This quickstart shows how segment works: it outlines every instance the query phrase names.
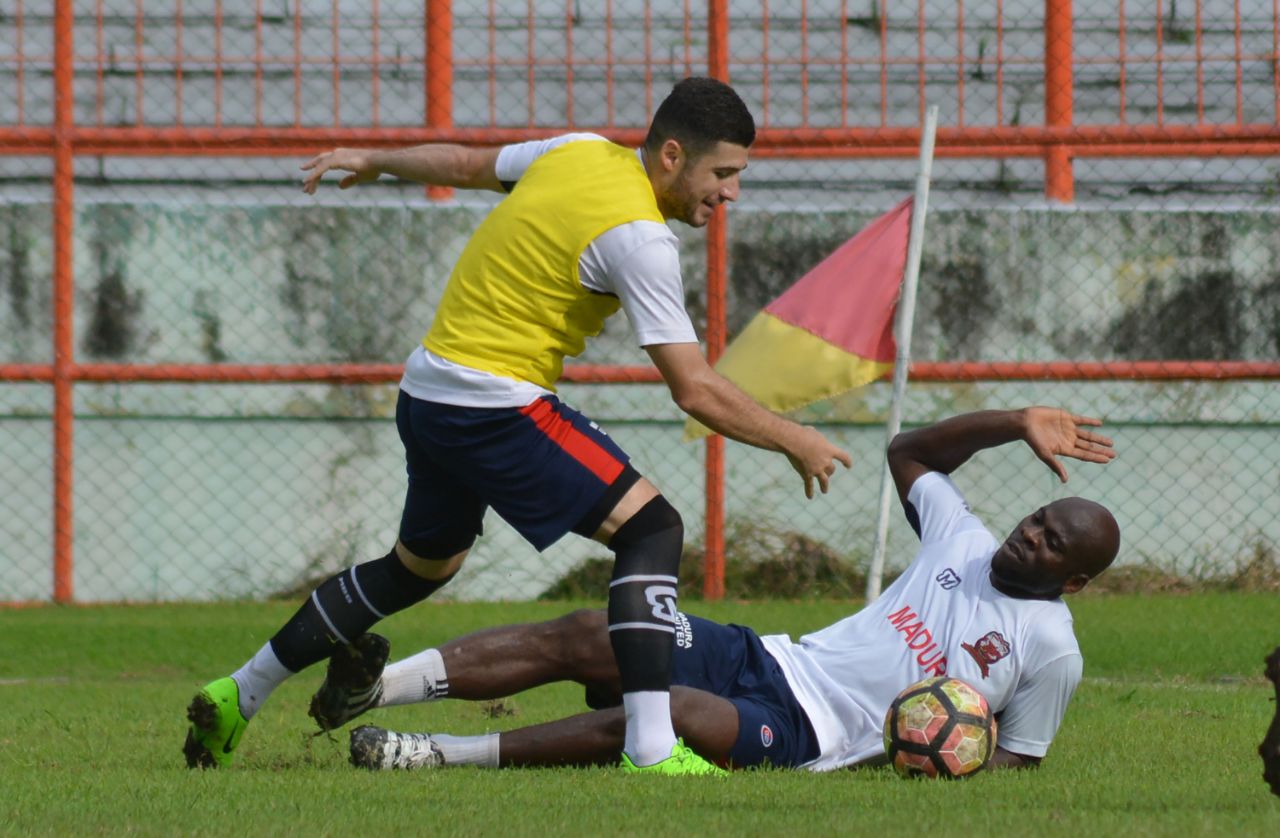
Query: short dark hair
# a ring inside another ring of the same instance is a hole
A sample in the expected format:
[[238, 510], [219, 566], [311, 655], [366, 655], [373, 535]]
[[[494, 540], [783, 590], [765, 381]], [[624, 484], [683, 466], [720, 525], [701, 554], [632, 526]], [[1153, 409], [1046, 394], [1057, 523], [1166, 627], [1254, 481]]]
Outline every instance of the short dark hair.
[[649, 153], [656, 154], [666, 140], [675, 138], [690, 157], [696, 157], [709, 150], [719, 141], [749, 147], [755, 139], [755, 123], [750, 111], [732, 87], [716, 79], [704, 77], [689, 77], [677, 83], [655, 112], [644, 145]]

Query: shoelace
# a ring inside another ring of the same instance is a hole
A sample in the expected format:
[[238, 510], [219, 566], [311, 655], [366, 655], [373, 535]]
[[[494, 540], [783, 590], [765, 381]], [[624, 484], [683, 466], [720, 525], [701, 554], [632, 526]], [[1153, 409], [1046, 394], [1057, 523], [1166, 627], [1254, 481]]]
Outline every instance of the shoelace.
[[413, 768], [443, 764], [443, 756], [429, 734], [393, 734], [387, 744], [395, 746], [389, 760], [393, 767], [402, 768]]

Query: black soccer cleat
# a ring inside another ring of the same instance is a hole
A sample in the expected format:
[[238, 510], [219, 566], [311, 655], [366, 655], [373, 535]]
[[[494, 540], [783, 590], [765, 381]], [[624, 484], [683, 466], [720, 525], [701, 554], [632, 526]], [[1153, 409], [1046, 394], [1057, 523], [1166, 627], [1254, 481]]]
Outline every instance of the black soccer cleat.
[[337, 647], [329, 660], [324, 682], [312, 697], [308, 713], [323, 732], [339, 728], [376, 705], [382, 696], [381, 676], [389, 655], [389, 641], [384, 637], [370, 632], [357, 637], [353, 643]]

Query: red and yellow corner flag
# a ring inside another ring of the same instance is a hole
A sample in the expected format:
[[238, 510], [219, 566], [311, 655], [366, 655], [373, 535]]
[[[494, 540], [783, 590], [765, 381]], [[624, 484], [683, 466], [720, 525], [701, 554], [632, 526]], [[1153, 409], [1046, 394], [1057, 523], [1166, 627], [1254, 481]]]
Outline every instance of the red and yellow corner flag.
[[[778, 412], [786, 412], [872, 382], [892, 370], [896, 350], [893, 333], [895, 311], [905, 266], [913, 200], [909, 198], [859, 232], [763, 309], [726, 348], [715, 369], [765, 407]], [[686, 421], [685, 439], [697, 439], [711, 432], [695, 420]]]

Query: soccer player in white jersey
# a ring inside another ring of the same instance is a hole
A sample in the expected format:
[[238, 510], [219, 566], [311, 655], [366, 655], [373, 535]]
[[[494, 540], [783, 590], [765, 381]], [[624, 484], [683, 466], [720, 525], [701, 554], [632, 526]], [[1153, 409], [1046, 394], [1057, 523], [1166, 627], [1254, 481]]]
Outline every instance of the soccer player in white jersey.
[[[919, 552], [905, 572], [873, 603], [850, 617], [794, 641], [786, 635], [758, 637], [752, 630], [683, 615], [675, 639], [672, 706], [676, 731], [702, 755], [716, 763], [749, 766], [765, 763], [822, 771], [874, 761], [883, 756], [882, 721], [892, 699], [905, 687], [927, 676], [948, 675], [964, 680], [983, 693], [1001, 722], [994, 766], [1017, 767], [1036, 765], [1047, 752], [1082, 673], [1082, 661], [1063, 594], [1075, 593], [1111, 564], [1119, 548], [1119, 529], [1111, 513], [1096, 503], [1078, 498], [1060, 499], [1034, 510], [1001, 544], [975, 517], [949, 475], [978, 451], [1021, 439], [1065, 482], [1068, 477], [1059, 456], [1103, 464], [1115, 457], [1111, 440], [1090, 429], [1100, 421], [1051, 408], [1031, 407], [1023, 410], [974, 412], [900, 434], [891, 443], [887, 457], [906, 516], [922, 540]], [[618, 683], [601, 613], [582, 611], [548, 623], [492, 629], [425, 651], [387, 667], [378, 683], [380, 706], [444, 698], [491, 699], [556, 680], [574, 680], [586, 686], [589, 706], [605, 707], [617, 701]], [[617, 709], [605, 709], [542, 725], [476, 737], [391, 732], [375, 726], [358, 727], [351, 735], [352, 762], [371, 768], [472, 764], [496, 766], [596, 763], [614, 759], [624, 723]]]
[[[570, 532], [605, 543], [616, 554], [608, 607], [609, 640], [619, 666], [627, 722], [621, 762], [627, 770], [682, 774], [718, 771], [677, 739], [670, 719], [671, 638], [677, 630], [676, 579], [684, 539], [681, 516], [599, 426], [555, 397], [564, 357], [577, 355], [620, 307], [681, 408], [713, 430], [738, 441], [785, 454], [802, 479], [806, 495], [826, 491], [837, 462], [850, 467], [851, 457], [814, 430], [764, 410], [706, 363], [685, 306], [676, 241], [666, 221], [704, 227], [718, 207], [736, 199], [755, 130], [752, 116], [736, 93], [721, 81], [694, 78], [678, 83], [656, 111], [642, 149], [625, 148], [588, 133], [493, 148], [432, 144], [396, 151], [336, 149], [305, 163], [304, 191], [313, 194], [326, 172], [342, 170], [341, 188], [372, 182], [384, 174], [428, 184], [508, 192], [475, 230], [455, 265], [429, 330], [406, 361], [395, 420], [406, 454], [408, 485], [396, 541], [387, 555], [344, 570], [322, 583], [289, 621], [238, 670], [205, 685], [190, 702], [184, 755], [191, 768], [229, 764], [250, 719], [280, 682], [353, 642], [379, 644], [367, 631], [377, 621], [426, 599], [460, 570], [490, 507], [540, 551]], [[311, 714], [324, 730], [339, 725], [369, 694], [325, 686], [313, 698]], [[386, 652], [369, 646], [359, 657]]]

